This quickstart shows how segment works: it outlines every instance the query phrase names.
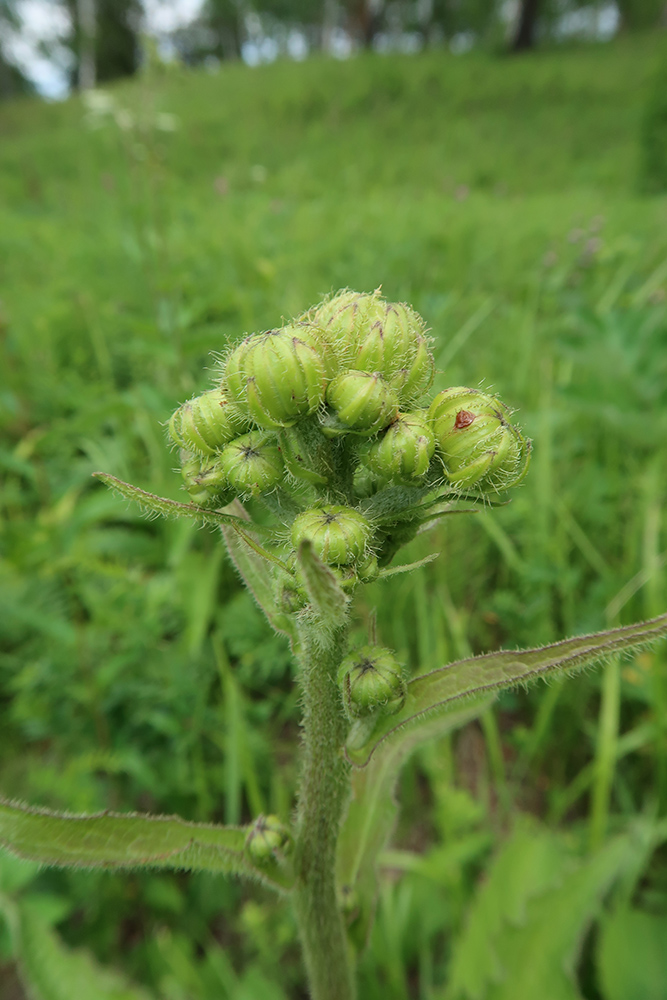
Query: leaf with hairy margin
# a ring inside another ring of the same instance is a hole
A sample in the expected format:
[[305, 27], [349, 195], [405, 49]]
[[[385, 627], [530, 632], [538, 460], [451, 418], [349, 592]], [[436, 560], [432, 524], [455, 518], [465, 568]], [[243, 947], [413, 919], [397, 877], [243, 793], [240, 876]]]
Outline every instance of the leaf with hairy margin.
[[59, 814], [0, 799], [0, 845], [16, 855], [46, 865], [85, 868], [162, 868], [211, 872], [260, 879], [277, 888], [277, 884], [255, 868], [247, 859], [244, 852], [247, 828], [189, 822], [177, 817], [105, 813], [86, 815]]
[[15, 901], [0, 895], [0, 913], [4, 916], [10, 931], [12, 947], [23, 989], [30, 1000], [154, 1000], [155, 995], [130, 982], [119, 971], [99, 965], [90, 952], [82, 949], [72, 950], [66, 947], [32, 899]]
[[[280, 633], [289, 637], [293, 645], [297, 640], [296, 628], [293, 618], [279, 609], [275, 599], [273, 576], [268, 573], [265, 557], [248, 542], [247, 537], [228, 525], [221, 525], [221, 531], [231, 559], [239, 574], [273, 628]], [[236, 500], [228, 506], [228, 510], [233, 510], [240, 521], [250, 522], [249, 516], [240, 502]]]
[[[129, 500], [137, 502], [143, 509], [164, 516], [181, 516], [193, 518], [214, 525], [228, 525], [247, 532], [249, 526], [246, 520], [223, 511], [200, 507], [196, 504], [180, 502], [158, 496], [126, 482], [112, 475], [102, 472], [94, 472], [93, 476]], [[272, 529], [252, 523], [252, 532], [272, 533]]]
[[406, 703], [399, 714], [381, 719], [369, 743], [361, 749], [347, 748], [348, 757], [355, 766], [364, 768], [378, 748], [386, 741], [399, 741], [410, 738], [412, 731], [449, 712], [463, 699], [498, 691], [545, 676], [576, 670], [596, 663], [615, 653], [636, 650], [667, 636], [667, 614], [650, 620], [598, 633], [570, 638], [547, 646], [527, 650], [503, 651], [461, 660], [414, 678], [409, 682]]
[[390, 836], [396, 821], [397, 809], [394, 793], [397, 777], [406, 760], [421, 743], [444, 736], [449, 732], [466, 724], [482, 712], [493, 700], [483, 696], [442, 716], [428, 720], [426, 725], [411, 731], [403, 740], [387, 741], [378, 749], [367, 767], [354, 770], [351, 777], [352, 796], [339, 838], [337, 865], [338, 884], [354, 891], [359, 911], [355, 916], [354, 933], [360, 945], [364, 943], [372, 921], [377, 893], [377, 861]]

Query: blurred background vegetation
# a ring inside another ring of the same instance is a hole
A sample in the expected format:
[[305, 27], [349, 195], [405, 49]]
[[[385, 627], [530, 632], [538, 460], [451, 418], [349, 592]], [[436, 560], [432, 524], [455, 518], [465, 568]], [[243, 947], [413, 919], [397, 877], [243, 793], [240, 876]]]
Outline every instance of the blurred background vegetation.
[[[84, 30], [91, 9], [73, 2], [65, 36], [73, 96], [58, 105], [16, 96], [0, 105], [0, 788], [3, 796], [70, 811], [137, 810], [237, 823], [267, 811], [290, 816], [298, 742], [298, 695], [289, 654], [242, 589], [213, 529], [147, 519], [90, 479], [99, 468], [166, 496], [181, 497], [163, 425], [176, 404], [210, 385], [211, 357], [247, 332], [269, 328], [343, 286], [413, 303], [431, 327], [438, 364], [437, 386], [490, 386], [512, 405], [535, 445], [531, 475], [508, 507], [452, 520], [410, 545], [405, 562], [438, 548], [441, 558], [418, 573], [366, 587], [356, 607], [359, 638], [376, 607], [381, 641], [397, 650], [414, 673], [473, 652], [532, 645], [665, 612], [667, 601], [667, 50], [659, 7], [646, 0], [618, 4], [622, 31], [612, 43], [557, 43], [568, 6], [525, 0], [510, 20], [493, 2], [324, 5], [267, 1], [252, 8], [209, 0], [197, 20], [157, 43], [143, 38], [137, 3], [92, 7], [98, 31]], [[511, 946], [528, 961], [555, 948], [553, 969], [571, 963], [574, 993], [530, 983], [513, 991], [513, 1000], [666, 1000], [667, 832], [667, 651], [663, 646], [581, 678], [506, 694], [480, 722], [414, 756], [400, 783], [400, 822], [386, 858], [377, 921], [360, 969], [363, 1000], [503, 998], [492, 970], [476, 987], [463, 971], [467, 932], [479, 928], [478, 962], [501, 925], [509, 935], [524, 922], [529, 897], [544, 901], [549, 920], [532, 911], [535, 935]], [[0, 891], [31, 899], [69, 946], [84, 946], [164, 1000], [301, 1000], [305, 996], [292, 917], [261, 890], [191, 875], [37, 872], [1, 858]], [[573, 895], [549, 896], [584, 859], [604, 859], [615, 834], [653, 823], [649, 847], [615, 896], [602, 876]], [[279, 43], [298, 28], [314, 57], [251, 68], [236, 58], [254, 31]], [[7, 929], [0, 918], [0, 996], [23, 997]], [[0, 40], [0, 80], [4, 96], [31, 87]], [[343, 31], [355, 58], [332, 60], [326, 32]], [[5, 41], [21, 30], [21, 6], [4, 1]], [[485, 919], [482, 885], [498, 893], [496, 925]], [[89, 84], [132, 74], [103, 92]], [[466, 54], [452, 54], [447, 45], [464, 35]], [[419, 33], [418, 53], [398, 49]], [[529, 845], [547, 845], [537, 861]]]

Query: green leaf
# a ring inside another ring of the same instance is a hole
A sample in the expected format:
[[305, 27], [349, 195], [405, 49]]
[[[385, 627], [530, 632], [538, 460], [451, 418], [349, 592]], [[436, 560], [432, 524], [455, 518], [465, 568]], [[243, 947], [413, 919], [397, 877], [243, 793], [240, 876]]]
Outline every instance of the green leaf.
[[204, 871], [257, 878], [262, 876], [246, 859], [244, 853], [246, 829], [188, 822], [176, 817], [105, 813], [94, 815], [70, 815], [54, 813], [0, 800], [0, 845], [18, 856], [48, 865], [72, 867], [134, 868], [149, 867]]
[[439, 737], [467, 723], [486, 707], [488, 699], [476, 704], [470, 704], [430, 721], [426, 727], [406, 733], [403, 738], [386, 741], [367, 766], [352, 772], [351, 781], [352, 798], [340, 833], [337, 860], [338, 884], [346, 889], [354, 889], [359, 907], [358, 925], [355, 929], [360, 945], [365, 939], [372, 920], [377, 892], [377, 859], [389, 839], [396, 819], [397, 809], [394, 793], [397, 777], [405, 761], [422, 741]]
[[[126, 499], [137, 502], [143, 510], [163, 516], [181, 516], [193, 518], [214, 525], [229, 525], [243, 530], [246, 535], [249, 527], [246, 520], [221, 511], [201, 507], [195, 504], [184, 503], [157, 496], [107, 473], [97, 472], [92, 474], [103, 483], [122, 495]], [[252, 523], [252, 532], [272, 533], [272, 529]]]
[[667, 996], [667, 916], [660, 916], [625, 907], [615, 911], [603, 924], [598, 941], [597, 958], [600, 986], [605, 1000], [664, 1000]]
[[113, 1000], [150, 1000], [154, 996], [138, 986], [130, 984], [122, 974], [110, 968], [100, 966], [88, 951], [68, 949], [49, 925], [48, 919], [41, 915], [38, 908], [27, 902], [16, 903], [0, 896], [0, 909], [9, 925], [20, 978], [25, 991], [30, 1000]]
[[548, 675], [576, 670], [594, 664], [615, 653], [641, 648], [667, 635], [667, 613], [654, 619], [594, 634], [571, 638], [543, 647], [528, 650], [502, 651], [462, 660], [414, 678], [409, 683], [406, 704], [399, 714], [383, 719], [373, 734], [371, 742], [361, 750], [347, 750], [350, 760], [357, 766], [365, 766], [384, 740], [397, 738], [400, 732], [423, 726], [435, 717], [446, 714], [463, 699], [498, 691]]
[[325, 628], [336, 628], [344, 622], [348, 614], [349, 599], [340, 586], [332, 570], [321, 561], [314, 552], [311, 543], [305, 539], [301, 544], [297, 553], [297, 559], [306, 592], [317, 618]]
[[[254, 545], [250, 544], [247, 536], [226, 525], [221, 525], [221, 530], [231, 559], [241, 577], [269, 622], [275, 630], [289, 637], [293, 644], [297, 641], [295, 624], [293, 618], [279, 609], [275, 600], [273, 576], [267, 572], [266, 560]], [[230, 507], [235, 510], [239, 520], [249, 522], [249, 517], [241, 503], [236, 499]]]
[[566, 1000], [581, 1000], [575, 977], [576, 963], [585, 934], [613, 883], [650, 850], [652, 840], [645, 829], [615, 838], [586, 861], [575, 858], [557, 835], [531, 824], [522, 824], [517, 828], [492, 865], [472, 905], [464, 931], [454, 946], [451, 964], [448, 1000]]

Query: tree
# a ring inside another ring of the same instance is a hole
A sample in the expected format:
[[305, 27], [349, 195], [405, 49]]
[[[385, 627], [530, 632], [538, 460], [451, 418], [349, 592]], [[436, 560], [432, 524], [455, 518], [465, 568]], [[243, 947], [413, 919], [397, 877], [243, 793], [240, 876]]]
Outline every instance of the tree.
[[140, 52], [139, 35], [142, 13], [140, 0], [66, 0], [71, 22], [71, 30], [68, 44], [75, 57], [71, 84], [80, 89], [86, 89], [99, 83], [134, 74], [138, 68]]
[[536, 40], [538, 20], [540, 9], [540, 0], [522, 0], [516, 30], [511, 48], [513, 52], [519, 52], [528, 50], [534, 47]]

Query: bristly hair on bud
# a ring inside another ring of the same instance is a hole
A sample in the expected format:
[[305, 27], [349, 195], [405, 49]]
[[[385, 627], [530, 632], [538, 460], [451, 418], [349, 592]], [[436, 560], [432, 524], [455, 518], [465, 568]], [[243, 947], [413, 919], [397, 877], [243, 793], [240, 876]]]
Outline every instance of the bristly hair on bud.
[[283, 862], [293, 849], [293, 838], [288, 828], [274, 815], [260, 815], [254, 822], [250, 829], [246, 839], [246, 851], [251, 861], [259, 867], [264, 868]]
[[334, 420], [329, 422], [323, 417], [323, 430], [325, 434], [353, 433], [365, 436], [371, 436], [389, 425], [398, 415], [398, 395], [379, 373], [370, 373], [353, 370], [340, 375], [327, 387], [326, 401], [334, 416]]
[[338, 676], [346, 711], [351, 720], [379, 714], [390, 715], [397, 713], [404, 705], [407, 693], [407, 688], [403, 673], [403, 668], [391, 650], [375, 645], [366, 645], [346, 656], [341, 663]]
[[326, 368], [312, 332], [293, 323], [292, 325], [248, 338], [228, 357], [223, 383], [229, 395], [239, 407], [244, 407], [250, 418], [261, 427], [276, 429], [291, 426], [299, 419], [315, 412], [323, 402], [326, 385]]
[[366, 550], [371, 531], [370, 525], [359, 512], [346, 506], [326, 504], [301, 513], [295, 518], [292, 528], [291, 537], [294, 548], [298, 550], [302, 542], [306, 541], [310, 542], [315, 553], [324, 563], [335, 566], [343, 566], [355, 563], [366, 555]]
[[169, 434], [173, 442], [187, 451], [206, 456], [214, 455], [221, 450], [224, 445], [247, 429], [250, 425], [241, 410], [227, 399], [220, 389], [212, 389], [185, 403], [176, 410], [169, 421]]
[[220, 458], [220, 463], [229, 484], [239, 496], [254, 495], [273, 489], [284, 477], [284, 462], [274, 437], [265, 431], [253, 431], [236, 439], [226, 446]]
[[461, 488], [474, 487], [484, 490], [503, 491], [521, 482], [527, 471], [530, 459], [531, 443], [510, 420], [511, 410], [496, 397], [467, 387], [453, 387], [438, 394], [431, 403], [429, 414], [435, 436], [437, 449], [442, 459], [445, 475], [453, 485]]
[[362, 454], [371, 470], [378, 477], [385, 480], [410, 481], [423, 477], [427, 472], [435, 450], [435, 438], [428, 419], [428, 411], [417, 411], [410, 413], [399, 413], [396, 420], [374, 441], [367, 448]]
[[231, 502], [235, 495], [230, 485], [219, 457], [208, 459], [194, 456], [187, 459], [182, 466], [181, 473], [185, 488], [189, 494], [193, 503], [203, 507], [212, 506], [223, 506]]

